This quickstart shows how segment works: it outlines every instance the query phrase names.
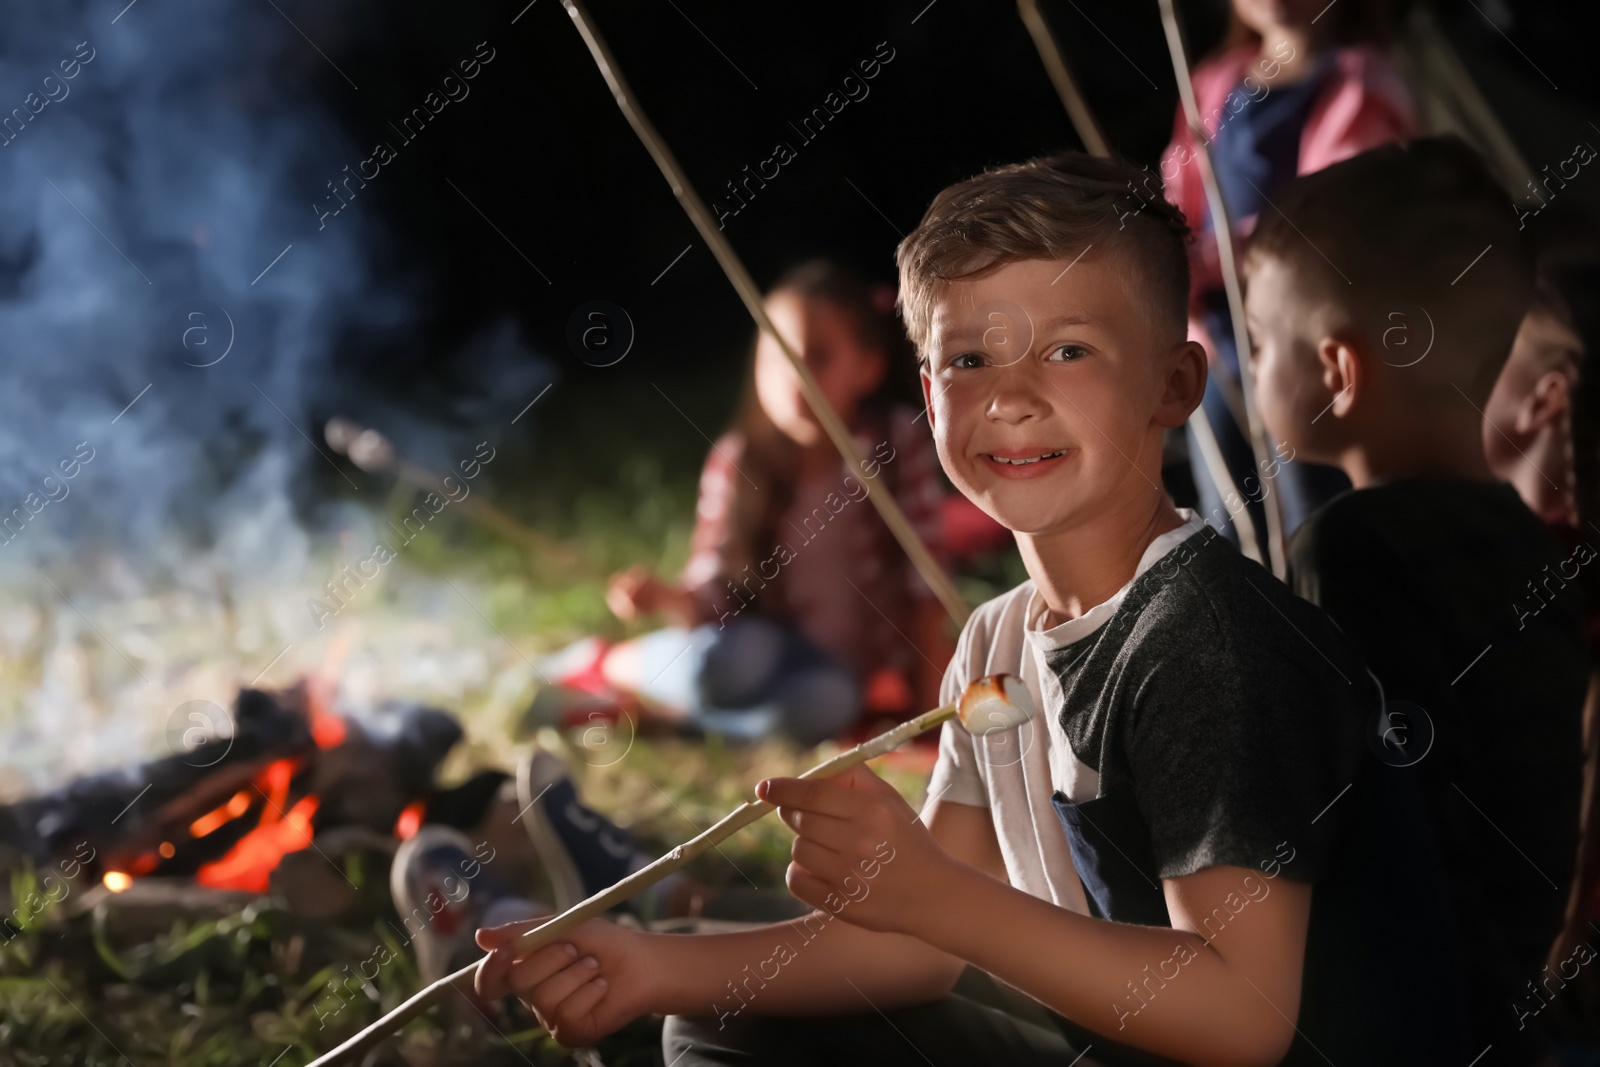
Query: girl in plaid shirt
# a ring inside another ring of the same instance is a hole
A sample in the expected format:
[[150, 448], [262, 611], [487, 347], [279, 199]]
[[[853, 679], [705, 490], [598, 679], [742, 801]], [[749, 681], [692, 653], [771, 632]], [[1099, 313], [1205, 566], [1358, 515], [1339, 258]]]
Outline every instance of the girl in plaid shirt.
[[937, 558], [941, 556], [939, 510], [943, 494], [930, 433], [916, 410], [890, 400], [890, 378], [905, 345], [887, 286], [875, 290], [837, 265], [817, 259], [788, 272], [767, 294], [766, 309], [780, 331], [794, 344], [865, 457], [857, 470], [842, 460], [803, 397], [799, 380], [776, 343], [764, 334], [756, 343], [741, 403], [730, 426], [713, 445], [703, 470], [689, 560], [676, 583], [636, 566], [612, 578], [607, 603], [625, 621], [657, 613], [672, 625], [620, 645], [589, 644], [567, 655], [562, 681], [585, 688], [607, 687], [642, 698], [645, 713], [746, 740], [777, 734], [810, 745], [854, 726], [864, 709], [894, 713], [933, 703], [950, 649], [939, 602], [919, 577], [866, 497], [875, 490], [893, 494]]

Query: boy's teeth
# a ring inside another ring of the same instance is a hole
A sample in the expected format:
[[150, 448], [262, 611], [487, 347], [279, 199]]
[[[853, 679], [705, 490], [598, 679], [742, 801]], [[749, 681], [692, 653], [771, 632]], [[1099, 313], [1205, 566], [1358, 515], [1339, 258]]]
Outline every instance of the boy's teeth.
[[1030, 458], [1008, 459], [1003, 457], [995, 456], [990, 457], [998, 462], [1016, 465], [1022, 465], [1037, 462], [1044, 459], [1054, 458], [1064, 454], [1064, 451], [1057, 451]]

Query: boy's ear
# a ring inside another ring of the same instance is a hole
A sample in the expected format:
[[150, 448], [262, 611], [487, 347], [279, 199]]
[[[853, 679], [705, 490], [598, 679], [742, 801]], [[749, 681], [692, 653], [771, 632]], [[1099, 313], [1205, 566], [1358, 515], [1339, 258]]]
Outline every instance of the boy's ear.
[[932, 386], [933, 384], [928, 364], [924, 361], [919, 367], [919, 377], [930, 429], [934, 428], [935, 416], [931, 401]]
[[1555, 423], [1570, 409], [1571, 399], [1570, 394], [1571, 384], [1566, 373], [1558, 369], [1547, 370], [1538, 380], [1530, 393], [1518, 407], [1515, 426], [1518, 435], [1532, 434]]
[[1204, 394], [1208, 371], [1208, 362], [1204, 348], [1198, 342], [1187, 341], [1176, 348], [1156, 416], [1157, 423], [1167, 429], [1183, 426], [1191, 414], [1200, 404]]
[[1316, 344], [1322, 383], [1330, 395], [1329, 412], [1336, 417], [1345, 417], [1369, 384], [1368, 375], [1369, 368], [1364, 358], [1365, 354], [1359, 344], [1346, 337], [1334, 335], [1326, 335]]

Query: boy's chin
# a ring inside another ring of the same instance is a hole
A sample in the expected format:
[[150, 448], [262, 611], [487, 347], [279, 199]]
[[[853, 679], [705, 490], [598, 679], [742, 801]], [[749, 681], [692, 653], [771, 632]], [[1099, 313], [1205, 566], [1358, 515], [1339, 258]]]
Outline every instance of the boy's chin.
[[1059, 528], [1073, 519], [1075, 514], [1074, 509], [1060, 501], [1055, 501], [1047, 508], [1021, 506], [1002, 500], [996, 500], [992, 496], [980, 505], [985, 512], [998, 523], [1014, 534], [1027, 536], [1043, 534]]

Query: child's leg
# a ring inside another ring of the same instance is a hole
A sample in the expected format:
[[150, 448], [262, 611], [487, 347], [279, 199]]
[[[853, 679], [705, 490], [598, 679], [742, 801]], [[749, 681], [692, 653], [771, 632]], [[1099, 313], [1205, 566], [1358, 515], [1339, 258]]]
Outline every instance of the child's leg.
[[779, 735], [808, 746], [833, 737], [854, 723], [860, 714], [861, 691], [852, 671], [796, 631], [757, 617], [740, 621], [718, 633], [716, 642], [706, 649], [697, 681], [701, 705], [695, 719], [710, 730], [748, 739]]
[[1080, 1055], [1061, 1033], [954, 994], [928, 1004], [878, 1011], [864, 1001], [861, 1015], [791, 1018], [740, 1012], [737, 1016], [667, 1017], [661, 1046], [665, 1061], [675, 1067], [746, 1064], [804, 1067], [925, 1063], [966, 1067], [1095, 1067], [1096, 1061]]
[[607, 682], [642, 697], [667, 716], [731, 737], [749, 741], [779, 735], [809, 745], [835, 736], [857, 720], [861, 697], [853, 672], [807, 640], [800, 632], [754, 616], [725, 626], [708, 624], [689, 630], [668, 627], [609, 649], [602, 667]]
[[619, 644], [608, 650], [601, 666], [604, 680], [618, 689], [649, 701], [651, 713], [679, 721], [689, 717], [699, 701], [695, 683], [698, 666], [714, 639], [715, 627], [704, 626], [694, 629], [668, 627]]

